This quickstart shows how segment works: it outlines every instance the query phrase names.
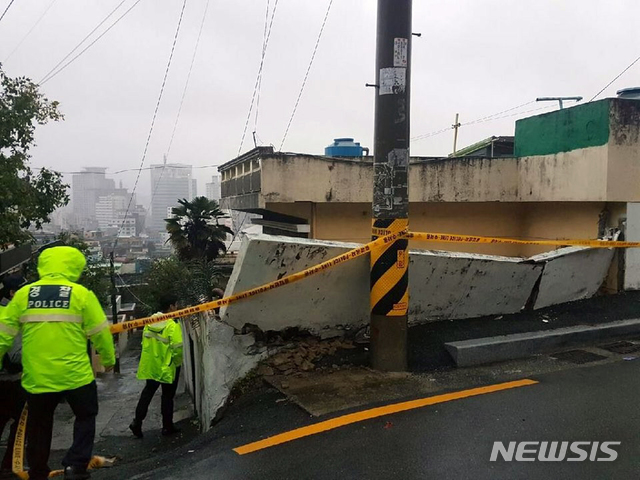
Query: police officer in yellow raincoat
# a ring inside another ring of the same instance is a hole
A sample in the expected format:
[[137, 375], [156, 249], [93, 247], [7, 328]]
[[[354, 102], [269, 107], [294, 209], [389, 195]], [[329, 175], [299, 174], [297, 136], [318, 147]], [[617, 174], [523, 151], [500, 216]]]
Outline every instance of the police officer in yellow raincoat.
[[86, 264], [85, 256], [74, 247], [62, 246], [47, 249], [41, 253], [38, 262], [39, 280], [18, 290], [12, 300], [0, 315], [0, 358], [8, 351], [18, 333], [22, 331], [22, 361], [23, 365], [22, 386], [26, 390], [29, 415], [27, 430], [27, 459], [30, 467], [28, 476], [32, 480], [45, 480], [50, 472], [48, 462], [53, 426], [54, 411], [62, 398], [67, 401], [75, 415], [73, 443], [62, 462], [65, 467], [65, 480], [84, 480], [90, 477], [87, 468], [92, 456], [95, 433], [95, 419], [98, 412], [97, 388], [87, 349], [87, 337], [94, 344], [105, 367], [110, 368], [115, 364], [115, 353], [113, 340], [106, 317], [95, 293], [76, 283]]
[[[182, 334], [180, 325], [172, 319], [146, 325], [143, 331], [141, 358], [137, 374], [137, 379], [146, 380], [146, 384], [141, 394], [135, 413], [135, 417], [129, 428], [137, 438], [143, 438], [142, 423], [146, 416], [152, 399], [158, 388], [162, 388], [161, 406], [162, 422], [162, 435], [170, 435], [180, 431], [173, 423], [174, 398], [177, 388], [183, 356]], [[177, 299], [166, 296], [161, 302], [162, 313], [167, 313], [176, 310]]]

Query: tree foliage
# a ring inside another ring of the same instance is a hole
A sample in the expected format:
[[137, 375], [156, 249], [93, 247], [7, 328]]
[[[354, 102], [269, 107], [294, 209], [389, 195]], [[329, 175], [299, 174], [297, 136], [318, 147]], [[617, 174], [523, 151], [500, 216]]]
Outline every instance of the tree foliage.
[[228, 226], [219, 224], [219, 219], [224, 215], [216, 201], [200, 196], [191, 201], [184, 199], [177, 201], [181, 205], [172, 209], [173, 218], [166, 219], [166, 229], [169, 234], [169, 241], [174, 248], [179, 259], [183, 261], [199, 260], [204, 261], [210, 261], [227, 252], [225, 242], [228, 234], [234, 234]]
[[10, 244], [20, 244], [32, 239], [27, 229], [32, 226], [39, 229], [50, 220], [49, 216], [55, 209], [68, 204], [67, 185], [63, 184], [61, 174], [48, 169], [42, 169], [36, 174], [29, 166], [29, 149], [35, 145], [34, 137], [36, 126], [45, 124], [50, 120], [57, 121], [64, 118], [58, 109], [58, 102], [49, 100], [39, 91], [38, 86], [26, 77], [10, 78], [4, 72], [0, 63], [0, 183], [2, 190], [0, 197], [0, 247]]
[[220, 269], [211, 262], [196, 260], [184, 262], [174, 256], [155, 260], [145, 275], [144, 285], [140, 291], [140, 297], [147, 305], [145, 313], [150, 314], [160, 311], [160, 300], [169, 294], [179, 297], [179, 305], [183, 307], [189, 305], [193, 305], [209, 301], [216, 297], [214, 291], [219, 285], [222, 275]]

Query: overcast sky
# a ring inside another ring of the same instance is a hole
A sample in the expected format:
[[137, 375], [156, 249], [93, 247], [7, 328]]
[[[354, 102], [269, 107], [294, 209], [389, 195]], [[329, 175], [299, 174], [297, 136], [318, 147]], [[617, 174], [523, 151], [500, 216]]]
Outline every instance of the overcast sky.
[[[640, 55], [639, 0], [414, 0], [413, 31], [423, 33], [413, 44], [411, 127], [412, 138], [451, 126], [457, 111], [463, 124], [534, 100], [538, 96], [579, 95], [588, 100]], [[60, 102], [66, 121], [39, 128], [32, 164], [71, 172], [85, 166], [106, 166], [110, 171], [139, 167], [172, 44], [183, 0], [144, 0], [82, 56], [41, 88], [47, 96]], [[260, 62], [267, 2], [272, 9], [276, 0], [210, 0], [209, 10], [169, 160], [199, 166], [223, 164], [237, 155]], [[371, 147], [373, 134], [374, 91], [363, 84], [376, 82], [374, 70], [376, 0], [334, 0], [311, 72], [283, 150], [320, 154], [334, 137], [349, 136]], [[0, 60], [9, 76], [27, 75], [37, 82], [122, 0], [16, 0], [0, 24]], [[262, 143], [279, 147], [305, 73], [329, 0], [279, 0], [264, 64], [257, 134]], [[168, 146], [207, 0], [187, 0], [183, 23], [145, 164], [160, 163]], [[515, 119], [535, 113], [523, 113], [542, 105], [533, 103], [494, 119], [461, 128], [459, 147], [493, 135], [513, 135]], [[453, 132], [449, 131], [411, 143], [411, 155], [444, 155], [451, 152]], [[619, 88], [640, 85], [640, 61], [599, 97], [613, 96]], [[204, 193], [204, 181], [216, 172], [215, 168], [197, 169], [200, 193]], [[129, 0], [93, 35], [93, 39], [136, 1]], [[150, 192], [149, 173], [143, 171], [139, 187], [142, 196]], [[252, 115], [242, 151], [251, 148], [254, 119]], [[134, 174], [113, 175], [132, 188]], [[29, 35], [25, 36], [50, 5], [49, 10]], [[1, 14], [11, 0], [0, 0]]]

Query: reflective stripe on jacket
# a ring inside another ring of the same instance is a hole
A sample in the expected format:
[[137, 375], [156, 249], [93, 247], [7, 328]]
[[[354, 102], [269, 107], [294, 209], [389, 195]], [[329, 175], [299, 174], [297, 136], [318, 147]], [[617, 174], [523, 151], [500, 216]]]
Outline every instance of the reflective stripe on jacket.
[[158, 382], [170, 384], [174, 381], [177, 367], [182, 364], [182, 358], [183, 350], [181, 326], [172, 319], [165, 321], [147, 325], [143, 331], [142, 346], [142, 352], [139, 366], [137, 374], [137, 379], [148, 380], [154, 380]]
[[86, 263], [83, 254], [75, 248], [63, 246], [46, 249], [40, 256], [38, 262], [39, 281], [26, 286], [17, 291], [13, 299], [0, 315], [0, 355], [4, 354], [11, 346], [16, 335], [22, 330], [22, 357], [23, 369], [22, 384], [26, 391], [32, 393], [58, 392], [79, 388], [93, 381], [94, 377], [87, 349], [87, 337], [94, 344], [104, 366], [112, 366], [116, 362], [113, 340], [105, 314], [94, 293], [74, 282], [79, 278]]

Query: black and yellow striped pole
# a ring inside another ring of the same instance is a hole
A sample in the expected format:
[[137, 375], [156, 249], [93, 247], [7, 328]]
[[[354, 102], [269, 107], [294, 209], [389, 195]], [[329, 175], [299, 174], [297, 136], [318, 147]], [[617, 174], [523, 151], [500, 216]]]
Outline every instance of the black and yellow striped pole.
[[[374, 154], [373, 239], [383, 235], [403, 231], [408, 228], [408, 194], [410, 86], [411, 20], [412, 0], [378, 0], [377, 38], [376, 57], [377, 92], [375, 106]], [[384, 371], [402, 371], [407, 369], [407, 314], [409, 298], [408, 287], [408, 239], [399, 239], [371, 253], [371, 339], [372, 367]]]

